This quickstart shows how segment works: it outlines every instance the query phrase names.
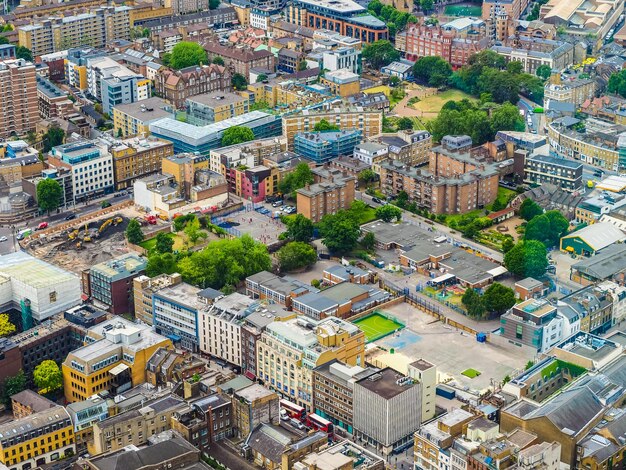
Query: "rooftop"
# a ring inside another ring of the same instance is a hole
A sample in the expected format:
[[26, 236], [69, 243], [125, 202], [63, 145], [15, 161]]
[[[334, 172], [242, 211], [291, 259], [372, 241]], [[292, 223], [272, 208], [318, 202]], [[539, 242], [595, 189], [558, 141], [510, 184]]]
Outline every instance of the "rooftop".
[[113, 112], [118, 111], [128, 115], [140, 121], [145, 122], [153, 121], [163, 118], [172, 116], [172, 110], [169, 104], [164, 100], [158, 97], [152, 97], [145, 100], [139, 101], [133, 103], [116, 105], [113, 109]]
[[386, 368], [378, 372], [358, 381], [356, 385], [364, 388], [386, 400], [389, 400], [403, 393], [407, 390], [417, 385], [412, 379], [401, 374], [390, 368]]
[[221, 91], [219, 92], [215, 92], [204, 94], [191, 96], [185, 101], [190, 102], [197, 103], [208, 106], [213, 107], [225, 106], [245, 101], [247, 99], [236, 93]]
[[129, 253], [122, 256], [98, 264], [91, 267], [90, 272], [91, 276], [96, 273], [109, 277], [112, 281], [128, 277], [144, 270], [147, 264], [147, 260], [133, 253]]

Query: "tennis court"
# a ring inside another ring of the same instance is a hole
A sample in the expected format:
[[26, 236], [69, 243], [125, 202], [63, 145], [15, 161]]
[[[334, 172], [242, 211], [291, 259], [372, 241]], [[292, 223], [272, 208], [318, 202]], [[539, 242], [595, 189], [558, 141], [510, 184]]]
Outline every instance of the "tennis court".
[[367, 343], [375, 341], [391, 334], [397, 330], [404, 328], [404, 324], [380, 312], [373, 312], [372, 314], [353, 321], [356, 326], [364, 332]]

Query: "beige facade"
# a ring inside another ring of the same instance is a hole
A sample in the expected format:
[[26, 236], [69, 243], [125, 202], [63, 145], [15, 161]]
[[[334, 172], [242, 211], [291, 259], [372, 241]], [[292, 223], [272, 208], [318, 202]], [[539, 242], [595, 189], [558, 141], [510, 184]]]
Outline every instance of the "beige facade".
[[15, 59], [0, 62], [0, 109], [0, 138], [6, 139], [12, 135], [23, 135], [34, 129], [39, 119], [36, 72], [33, 64], [22, 59]]
[[150, 139], [135, 139], [121, 141], [112, 146], [110, 150], [113, 157], [113, 163], [115, 175], [115, 184], [117, 190], [129, 188], [136, 179], [161, 171], [162, 160], [174, 154], [173, 143], [152, 138]]

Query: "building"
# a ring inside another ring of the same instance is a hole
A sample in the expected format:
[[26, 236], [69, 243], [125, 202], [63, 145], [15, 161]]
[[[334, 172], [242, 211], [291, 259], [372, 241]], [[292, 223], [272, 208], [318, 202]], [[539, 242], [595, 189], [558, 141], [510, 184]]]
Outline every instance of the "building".
[[525, 38], [518, 35], [514, 39], [505, 41], [504, 45], [496, 45], [491, 47], [492, 50], [504, 57], [507, 63], [512, 61], [521, 62], [524, 72], [529, 73], [534, 75], [539, 67], [543, 66], [547, 66], [555, 70], [561, 71], [572, 65], [576, 62], [576, 57], [575, 46], [567, 42], [538, 38]]
[[[579, 203], [575, 212], [575, 220], [579, 223], [585, 223], [589, 225], [599, 222], [604, 223], [610, 223], [618, 228], [623, 229], [621, 225], [614, 222], [618, 215], [618, 211], [626, 204], [626, 196], [622, 194], [608, 193], [598, 193], [599, 191], [594, 193], [589, 197]], [[606, 220], [610, 217], [612, 220]], [[607, 217], [603, 219], [606, 214]]]
[[552, 101], [572, 103], [578, 108], [587, 100], [594, 99], [596, 87], [595, 81], [590, 79], [575, 79], [563, 82], [560, 77], [560, 74], [556, 73], [544, 87], [544, 103]]
[[222, 45], [217, 41], [210, 39], [204, 42], [203, 46], [207, 52], [210, 60], [218, 56], [224, 60], [226, 67], [232, 69], [234, 73], [238, 73], [249, 79], [251, 70], [257, 68], [273, 72], [275, 68], [275, 58], [271, 51], [262, 49], [256, 50], [246, 47], [240, 47], [236, 48]]
[[0, 91], [0, 113], [2, 117], [2, 124], [0, 124], [0, 138], [6, 139], [14, 134], [19, 136], [35, 129], [35, 125], [38, 121], [38, 107], [37, 84], [35, 69], [33, 64], [22, 59], [0, 61], [0, 82], [4, 83]]
[[421, 405], [420, 386], [409, 377], [404, 376], [390, 368], [386, 368], [355, 382], [353, 399], [354, 409], [353, 425], [354, 429], [354, 435], [364, 440], [385, 455], [389, 455], [392, 451], [409, 447], [413, 440], [413, 435], [421, 426]]
[[0, 303], [5, 309], [12, 308], [21, 312], [23, 330], [32, 326], [33, 322], [39, 323], [80, 303], [81, 299], [80, 282], [77, 276], [56, 266], [45, 262], [22, 251], [6, 254], [0, 257], [0, 282], [2, 286], [0, 299]]
[[323, 69], [330, 71], [334, 71], [342, 69], [346, 69], [356, 74], [360, 74], [362, 69], [361, 60], [361, 52], [358, 48], [347, 46], [342, 46], [331, 50], [325, 50], [323, 53]]
[[496, 198], [499, 178], [498, 164], [480, 156], [481, 148], [471, 149], [471, 139], [466, 136], [445, 136], [440, 146], [433, 148], [430, 157], [428, 170], [407, 167], [397, 160], [380, 164], [381, 190], [388, 195], [394, 196], [404, 190], [408, 195], [410, 200], [434, 213], [463, 213], [477, 209], [493, 202]]
[[345, 266], [342, 264], [335, 264], [323, 270], [323, 280], [333, 285], [345, 282], [349, 282], [359, 284], [367, 284], [371, 282], [373, 277], [371, 271], [366, 271], [354, 266]]
[[235, 93], [229, 92], [217, 93], [198, 95], [188, 98], [185, 103], [188, 123], [200, 126], [217, 122], [244, 114], [250, 112], [250, 104], [247, 98]]
[[7, 338], [0, 338], [0, 380], [4, 381], [8, 378], [18, 375], [22, 369], [22, 360], [19, 347], [12, 341]]
[[602, 281], [609, 280], [622, 281], [626, 275], [626, 244], [613, 244], [595, 253], [595, 255], [578, 261], [571, 266], [570, 271], [570, 279], [580, 284], [585, 285], [595, 284]]
[[[267, 325], [257, 344], [257, 369], [258, 377], [267, 387], [308, 410], [312, 409], [313, 392], [312, 371], [316, 367], [337, 358], [348, 365], [363, 365], [365, 340], [363, 332], [353, 325], [341, 319], [330, 317], [318, 322], [309, 318], [300, 318], [283, 321], [275, 321]], [[290, 376], [283, 375], [283, 370], [290, 370]]]
[[215, 393], [189, 403], [187, 407], [176, 411], [172, 414], [171, 423], [171, 429], [182, 435], [185, 440], [200, 450], [203, 454], [207, 454], [213, 443], [232, 436], [232, 409], [231, 400]]
[[133, 24], [143, 28], [147, 28], [153, 33], [157, 33], [164, 30], [169, 30], [181, 28], [186, 31], [189, 26], [203, 25], [205, 29], [210, 30], [214, 28], [218, 29], [232, 26], [237, 20], [237, 13], [233, 7], [225, 4], [218, 8], [211, 10], [210, 9], [194, 13], [178, 15], [172, 15], [171, 10], [155, 8], [151, 11], [159, 14], [157, 17], [153, 16], [147, 16], [143, 18], [134, 19]]
[[622, 242], [626, 239], [626, 235], [622, 231], [611, 224], [607, 223], [598, 223], [585, 227], [561, 238], [560, 247], [561, 251], [576, 253], [577, 255], [592, 256], [598, 251], [603, 249], [613, 244]]
[[[386, 147], [389, 160], [400, 162], [408, 166], [418, 166], [429, 162], [432, 145], [432, 137], [429, 132], [422, 130], [415, 131], [409, 130], [405, 130], [392, 134], [383, 134], [375, 136], [370, 139], [371, 143], [377, 143]], [[375, 171], [380, 172], [380, 163], [385, 160], [380, 153], [373, 156], [372, 164]]]
[[314, 222], [319, 222], [325, 214], [333, 214], [340, 210], [349, 208], [355, 196], [355, 178], [351, 176], [345, 176], [340, 172], [336, 170], [330, 170], [327, 177], [320, 178], [318, 182], [297, 190], [297, 209], [298, 213], [303, 215]]
[[278, 184], [281, 171], [277, 167], [269, 168], [263, 165], [258, 165], [250, 168], [243, 166], [237, 166], [225, 168], [229, 186], [229, 191], [235, 194], [245, 200], [255, 202], [262, 202], [268, 196], [275, 195], [278, 191]]
[[84, 401], [80, 401], [68, 404], [66, 409], [72, 421], [74, 430], [75, 442], [77, 453], [80, 454], [87, 452], [87, 443], [93, 440], [93, 424], [106, 419], [109, 417], [109, 408], [110, 404], [108, 400], [96, 395]]
[[62, 366], [65, 397], [68, 403], [86, 400], [93, 395], [106, 390], [115, 395], [145, 382], [146, 366], [148, 360], [159, 347], [171, 348], [172, 344], [169, 339], [155, 333], [146, 325], [134, 324], [117, 315], [114, 319], [103, 322], [88, 330], [84, 346], [74, 350], [67, 356]]
[[177, 285], [182, 282], [182, 277], [179, 273], [167, 274], [164, 273], [152, 278], [145, 275], [139, 275], [133, 279], [133, 292], [135, 309], [134, 314], [135, 318], [148, 325], [152, 325], [153, 321], [153, 294], [163, 288]]
[[266, 423], [279, 424], [280, 420], [280, 413], [279, 398], [277, 394], [258, 384], [254, 384], [234, 392], [232, 396], [232, 410], [233, 428], [234, 434], [238, 437], [247, 437], [259, 424]]
[[437, 370], [435, 365], [421, 358], [407, 365], [407, 375], [420, 384], [421, 390], [420, 396], [421, 398], [421, 422], [427, 422], [434, 418], [436, 414], [436, 404]]
[[546, 289], [543, 283], [540, 281], [531, 277], [528, 277], [515, 283], [515, 292], [517, 297], [524, 301], [531, 299], [535, 299], [543, 297], [546, 293]]
[[[577, 466], [585, 468], [601, 468], [605, 466], [612, 466], [613, 462], [618, 462], [623, 459], [623, 454], [625, 445], [620, 438], [620, 431], [626, 423], [626, 415], [622, 408], [614, 413], [610, 413], [611, 420], [601, 422], [598, 427], [589, 433], [578, 446], [577, 459]], [[560, 445], [559, 448], [553, 450], [551, 457], [558, 457], [560, 453]]]
[[118, 190], [132, 188], [134, 181], [145, 176], [157, 173], [161, 170], [163, 160], [173, 155], [173, 144], [169, 142], [153, 138], [134, 138], [116, 141], [110, 146], [109, 150], [113, 158], [113, 163], [115, 175], [115, 189]]
[[289, 149], [293, 149], [296, 134], [304, 132], [313, 132], [315, 125], [323, 119], [342, 130], [357, 130], [361, 131], [362, 136], [365, 140], [382, 132], [382, 112], [377, 110], [367, 110], [360, 108], [336, 108], [327, 110], [304, 110], [282, 116], [282, 133], [287, 139]]
[[155, 90], [158, 95], [169, 103], [176, 109], [184, 109], [186, 99], [192, 96], [216, 92], [231, 91], [231, 73], [228, 68], [214, 64], [197, 67], [189, 67], [179, 70], [174, 70], [167, 68], [160, 69], [155, 78]]
[[165, 348], [160, 348], [149, 358], [146, 369], [146, 382], [156, 387], [161, 386], [166, 386], [173, 382], [183, 382], [183, 396], [185, 398], [197, 395], [199, 383], [193, 381], [194, 375], [203, 376], [206, 370], [206, 364], [200, 360], [190, 355], [185, 351], [179, 352]]
[[330, 91], [333, 95], [338, 95], [342, 97], [346, 97], [360, 92], [360, 75], [347, 69], [340, 69], [338, 70], [326, 72], [320, 79], [320, 84], [327, 86]]
[[45, 411], [51, 408], [55, 408], [57, 404], [33, 391], [29, 389], [20, 392], [10, 397], [12, 410], [14, 419], [18, 420], [30, 415]]
[[430, 25], [413, 23], [406, 30], [397, 34], [396, 39], [396, 48], [402, 52], [408, 60], [415, 61], [424, 56], [439, 56], [456, 68], [466, 65], [471, 56], [489, 47], [489, 41], [485, 36], [484, 31], [478, 30], [463, 37], [454, 28], [446, 28], [446, 25]]
[[254, 299], [267, 300], [272, 303], [276, 303], [284, 306], [290, 309], [294, 298], [310, 292], [318, 292], [320, 291], [310, 285], [289, 276], [281, 277], [266, 271], [262, 271], [246, 278], [246, 295]]
[[122, 137], [138, 136], [142, 137], [146, 137], [150, 134], [149, 126], [151, 122], [164, 118], [172, 116], [172, 108], [162, 99], [155, 96], [139, 102], [117, 105], [113, 107], [112, 114], [115, 132]]
[[184, 401], [174, 395], [166, 395], [166, 396], [149, 401], [140, 408], [136, 408], [93, 424], [93, 441], [88, 443], [88, 451], [90, 455], [98, 455], [104, 453], [114, 452], [122, 449], [129, 445], [139, 446], [147, 444], [149, 439], [155, 435], [170, 430], [174, 413], [181, 411], [187, 407]]
[[370, 367], [365, 368], [358, 366], [348, 366], [336, 360], [334, 360], [314, 368], [313, 373], [313, 412], [319, 416], [346, 430], [350, 434], [354, 434], [353, 423], [353, 418], [355, 411], [353, 404], [354, 384], [360, 379], [378, 372], [378, 369]]
[[115, 314], [128, 313], [134, 311], [132, 279], [142, 274], [148, 262], [143, 258], [135, 254], [130, 253], [120, 257], [92, 266], [89, 271], [83, 273], [83, 292], [95, 302], [111, 313]]
[[63, 118], [70, 114], [74, 113], [73, 102], [69, 100], [67, 94], [57, 87], [44, 77], [37, 76], [37, 90], [39, 114], [40, 118], [44, 119], [48, 119], [60, 117]]
[[540, 352], [545, 352], [563, 339], [563, 318], [557, 314], [557, 308], [544, 300], [538, 299], [530, 299], [516, 305], [510, 310], [501, 316], [501, 322], [500, 335], [510, 343], [519, 346], [523, 345]]
[[413, 68], [414, 62], [407, 60], [401, 60], [399, 61], [395, 61], [386, 66], [381, 68], [381, 73], [390, 77], [396, 77], [403, 81], [412, 78], [413, 74]]
[[367, 13], [367, 9], [359, 4], [351, 0], [342, 0], [338, 2], [327, 0], [320, 1], [308, 0], [298, 0], [287, 7], [286, 17], [288, 22], [314, 29], [325, 29], [333, 31], [339, 34], [359, 39], [365, 43], [371, 43], [379, 40], [388, 39], [388, 29], [384, 22]]
[[318, 164], [326, 163], [340, 156], [351, 155], [355, 147], [362, 139], [362, 135], [360, 130], [343, 130], [339, 131], [303, 132], [295, 134], [294, 143], [294, 152], [299, 155]]
[[582, 187], [582, 178], [583, 164], [565, 159], [542, 155], [537, 155], [525, 159], [524, 174], [524, 183], [539, 185], [546, 183], [552, 184], [566, 191], [570, 192], [579, 191]]
[[337, 470], [349, 469], [362, 470], [384, 470], [385, 466], [385, 462], [383, 458], [349, 440], [345, 440], [339, 442], [328, 448], [319, 452], [311, 453], [302, 460], [294, 465], [294, 470], [316, 470], [321, 468]]
[[592, 286], [586, 286], [579, 290], [573, 292], [567, 296], [562, 298], [558, 303], [559, 311], [567, 311], [574, 312], [574, 315], [578, 317], [580, 324], [579, 330], [587, 333], [599, 335], [605, 333], [613, 324], [613, 315], [614, 303], [619, 303], [618, 296], [613, 297], [610, 290]]
[[198, 295], [201, 290], [187, 283], [180, 283], [159, 289], [152, 294], [153, 316], [152, 323], [157, 333], [164, 335], [184, 349], [194, 352], [198, 351], [200, 344], [200, 311], [208, 307], [199, 299]]
[[151, 81], [140, 75], [115, 76], [108, 78], [101, 78], [100, 85], [102, 100], [102, 106], [103, 112], [110, 114], [113, 107], [122, 104], [133, 103], [148, 99], [151, 95]]
[[99, 142], [81, 140], [54, 147], [48, 157], [48, 162], [51, 167], [68, 170], [72, 176], [72, 196], [74, 202], [111, 192], [114, 188], [114, 173], [112, 156], [109, 152], [107, 146]]
[[503, 1], [497, 0], [486, 0], [482, 6], [482, 19], [486, 20], [494, 17], [503, 14], [512, 20], [518, 20], [529, 5], [529, 0], [507, 0]]
[[210, 150], [221, 147], [222, 138], [225, 130], [234, 126], [244, 126], [250, 128], [258, 139], [276, 136], [281, 134], [281, 124], [280, 117], [259, 111], [253, 111], [242, 115], [211, 124], [199, 127], [170, 118], [165, 118], [152, 122], [149, 127], [152, 134], [159, 138], [173, 142], [175, 153], [198, 153], [205, 156], [209, 155]]
[[75, 454], [74, 435], [72, 423], [69, 415], [63, 406], [56, 406], [0, 425], [0, 462], [9, 468], [35, 468]]

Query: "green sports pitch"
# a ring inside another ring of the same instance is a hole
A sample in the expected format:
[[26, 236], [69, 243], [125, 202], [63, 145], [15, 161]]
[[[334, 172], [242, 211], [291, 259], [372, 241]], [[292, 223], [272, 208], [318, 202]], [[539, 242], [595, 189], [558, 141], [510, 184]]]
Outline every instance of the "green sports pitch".
[[445, 7], [444, 13], [449, 16], [459, 16], [457, 17], [467, 16], [480, 17], [482, 14], [482, 8], [479, 6], [455, 5], [450, 5]]
[[374, 312], [374, 313], [359, 319], [352, 321], [356, 326], [364, 332], [366, 339], [368, 343], [382, 338], [406, 326], [402, 323], [379, 312]]

